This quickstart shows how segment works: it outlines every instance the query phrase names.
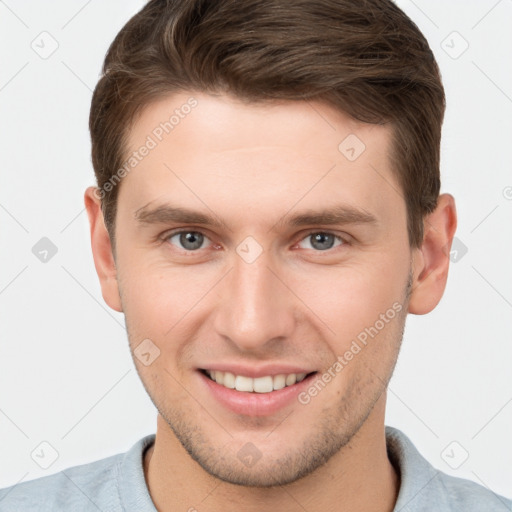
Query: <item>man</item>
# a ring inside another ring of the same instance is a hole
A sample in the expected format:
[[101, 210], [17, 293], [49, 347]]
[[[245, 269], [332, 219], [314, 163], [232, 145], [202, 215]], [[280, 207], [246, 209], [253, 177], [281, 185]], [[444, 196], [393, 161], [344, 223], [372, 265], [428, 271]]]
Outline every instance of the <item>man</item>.
[[433, 310], [443, 295], [449, 267], [448, 254], [456, 227], [454, 197], [440, 193], [439, 154], [445, 92], [429, 45], [417, 28], [390, 0], [212, 1], [151, 1], [119, 32], [106, 57], [103, 74], [93, 94], [90, 121], [93, 163], [98, 184], [85, 192], [95, 266], [107, 305], [125, 315], [132, 356], [145, 388], [159, 411], [156, 434], [141, 439], [128, 452], [2, 490], [0, 510], [331, 511], [511, 510], [512, 502], [474, 483], [442, 474], [425, 460], [401, 431], [384, 425], [386, 389], [396, 363], [408, 313], [425, 314]]

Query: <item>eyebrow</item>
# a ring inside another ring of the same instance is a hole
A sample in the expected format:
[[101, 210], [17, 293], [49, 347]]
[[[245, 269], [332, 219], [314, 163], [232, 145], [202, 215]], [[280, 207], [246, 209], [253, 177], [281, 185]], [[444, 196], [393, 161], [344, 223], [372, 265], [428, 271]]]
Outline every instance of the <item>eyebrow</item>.
[[[378, 224], [378, 219], [371, 213], [363, 209], [346, 205], [337, 205], [337, 206], [318, 211], [311, 209], [304, 210], [288, 218], [288, 215], [283, 216], [271, 229], [283, 227], [287, 225], [294, 227], [301, 227], [307, 225], [364, 224]], [[151, 209], [146, 206], [135, 211], [135, 219], [140, 224], [165, 224], [172, 223], [199, 224], [219, 228], [226, 226], [223, 222], [214, 216], [209, 214], [182, 207], [177, 207], [170, 205], [161, 205]]]

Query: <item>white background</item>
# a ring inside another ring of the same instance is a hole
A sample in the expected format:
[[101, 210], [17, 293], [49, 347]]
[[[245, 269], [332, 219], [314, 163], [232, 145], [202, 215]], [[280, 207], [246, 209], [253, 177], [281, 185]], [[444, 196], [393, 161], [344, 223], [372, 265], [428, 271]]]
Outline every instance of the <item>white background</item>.
[[[1, 57], [0, 102], [2, 123], [0, 189], [0, 299], [1, 325], [0, 382], [0, 488], [125, 451], [139, 438], [156, 430], [156, 411], [139, 380], [129, 354], [123, 316], [109, 309], [102, 298], [91, 254], [87, 218], [83, 203], [83, 190], [94, 183], [88, 129], [90, 100], [107, 48], [123, 24], [144, 5], [141, 0], [17, 2], [0, 2]], [[512, 498], [512, 264], [512, 222], [512, 0], [398, 1], [427, 37], [441, 67], [448, 103], [442, 142], [442, 190], [456, 197], [459, 222], [457, 236], [468, 252], [452, 264], [445, 295], [435, 311], [423, 317], [409, 316], [402, 351], [389, 390], [387, 424], [402, 429], [431, 464], [448, 473], [475, 481]], [[46, 470], [37, 465], [30, 455], [44, 440], [58, 452], [58, 459]], [[30, 46], [44, 30], [59, 43], [56, 51], [44, 60]], [[48, 237], [59, 251], [45, 264], [35, 257], [31, 248], [43, 237]], [[451, 469], [462, 461], [466, 450], [469, 456], [457, 469]], [[470, 47], [460, 55], [465, 40]]]

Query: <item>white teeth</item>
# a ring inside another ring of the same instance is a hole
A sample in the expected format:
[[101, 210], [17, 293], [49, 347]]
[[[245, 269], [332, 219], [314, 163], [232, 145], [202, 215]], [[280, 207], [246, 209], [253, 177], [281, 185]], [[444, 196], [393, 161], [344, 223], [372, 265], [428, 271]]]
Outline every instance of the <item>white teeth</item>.
[[[235, 387], [235, 375], [229, 372], [224, 372], [223, 381], [223, 385], [228, 388], [230, 389], [234, 389]], [[222, 372], [217, 371], [216, 374], [217, 375]]]
[[285, 379], [286, 386], [294, 385], [297, 379], [297, 375], [295, 374], [290, 374], [286, 376], [286, 381]]
[[251, 392], [254, 390], [253, 386], [254, 386], [252, 378], [243, 376], [236, 376], [235, 381], [235, 389], [238, 391]]
[[284, 388], [286, 385], [286, 375], [282, 374], [278, 375], [273, 378], [273, 388], [274, 390], [278, 390]]
[[307, 373], [290, 374], [286, 375], [282, 374], [274, 376], [268, 376], [253, 378], [234, 374], [230, 372], [226, 372], [211, 370], [205, 371], [213, 380], [227, 388], [234, 389], [238, 391], [247, 392], [268, 393], [277, 390], [282, 389], [287, 386], [291, 386], [297, 382], [301, 382], [305, 377]]
[[273, 391], [273, 378], [270, 376], [265, 376], [267, 377], [263, 377], [251, 379], [254, 381], [253, 386], [255, 392], [262, 393], [267, 393]]

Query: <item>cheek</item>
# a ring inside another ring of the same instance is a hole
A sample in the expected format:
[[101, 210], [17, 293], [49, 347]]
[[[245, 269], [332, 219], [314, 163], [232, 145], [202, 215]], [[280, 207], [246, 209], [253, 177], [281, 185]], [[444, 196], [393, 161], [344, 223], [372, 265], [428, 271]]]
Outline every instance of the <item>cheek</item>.
[[361, 332], [375, 324], [383, 314], [391, 309], [386, 319], [394, 318], [403, 298], [406, 279], [406, 267], [393, 263], [390, 257], [388, 261], [382, 259], [378, 262], [355, 264], [337, 268], [331, 267], [309, 272], [303, 272], [300, 279], [296, 277], [290, 287], [295, 290], [306, 306], [324, 322], [326, 335], [337, 343], [341, 343], [340, 350]]
[[180, 351], [193, 334], [196, 327], [207, 320], [208, 292], [218, 279], [216, 271], [210, 268], [207, 272], [195, 266], [172, 268], [160, 264], [148, 265], [138, 265], [133, 261], [130, 266], [120, 266], [120, 287], [122, 302], [131, 342], [134, 346], [141, 340], [148, 338], [152, 340], [160, 347], [162, 360]]
[[157, 318], [174, 317], [185, 311], [191, 302], [201, 293], [201, 289], [205, 287], [205, 279], [200, 272], [195, 272], [192, 267], [184, 268], [171, 268], [167, 265], [157, 264], [152, 265], [147, 263], [141, 264], [137, 261], [125, 261], [120, 268], [122, 294], [132, 313], [138, 316], [147, 315], [152, 316], [153, 322]]

